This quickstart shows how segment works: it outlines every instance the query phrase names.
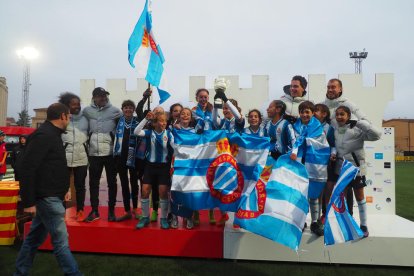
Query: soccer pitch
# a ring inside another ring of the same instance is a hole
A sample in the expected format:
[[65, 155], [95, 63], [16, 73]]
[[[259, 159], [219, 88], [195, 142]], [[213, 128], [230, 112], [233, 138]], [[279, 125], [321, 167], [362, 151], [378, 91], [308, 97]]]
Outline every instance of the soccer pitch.
[[[81, 271], [86, 275], [206, 275], [273, 275], [277, 274], [286, 275], [394, 275], [414, 275], [414, 268], [393, 267], [317, 264], [312, 264], [277, 262], [240, 261], [226, 260], [212, 260], [185, 258], [176, 258], [133, 256], [100, 254], [74, 253], [75, 257], [78, 262]], [[396, 163], [396, 209], [398, 215], [414, 221], [414, 210], [411, 201], [414, 197], [414, 163]], [[61, 275], [56, 260], [51, 252], [38, 252], [32, 271], [32, 275]], [[14, 263], [21, 243], [11, 246], [0, 246], [0, 269], [1, 275], [11, 275], [14, 270]]]

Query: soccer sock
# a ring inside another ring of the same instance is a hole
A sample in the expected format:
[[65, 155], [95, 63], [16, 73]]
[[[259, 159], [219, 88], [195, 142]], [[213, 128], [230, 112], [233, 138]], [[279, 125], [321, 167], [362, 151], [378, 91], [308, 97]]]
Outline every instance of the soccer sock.
[[310, 207], [311, 216], [312, 222], [316, 222], [319, 217], [319, 202], [318, 198], [314, 199], [309, 199]]
[[142, 216], [148, 218], [149, 216], [149, 210], [150, 200], [148, 199], [141, 199]]
[[366, 200], [364, 199], [362, 200], [357, 202], [358, 204], [359, 213], [360, 219], [360, 224], [363, 226], [367, 226], [367, 219]]
[[165, 218], [167, 217], [169, 201], [166, 199], [160, 199], [159, 203], [161, 211], [161, 218]]

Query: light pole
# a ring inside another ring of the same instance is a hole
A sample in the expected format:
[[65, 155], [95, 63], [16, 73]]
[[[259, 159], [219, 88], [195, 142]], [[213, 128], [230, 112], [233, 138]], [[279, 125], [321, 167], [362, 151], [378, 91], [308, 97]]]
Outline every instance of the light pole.
[[368, 52], [365, 51], [365, 47], [362, 52], [349, 52], [349, 55], [351, 59], [354, 59], [355, 63], [355, 73], [357, 74], [361, 74], [362, 72], [362, 61], [367, 58]]
[[24, 48], [16, 51], [17, 56], [21, 59], [23, 60], [23, 74], [22, 93], [21, 112], [27, 116], [23, 116], [23, 123], [22, 121], [23, 126], [27, 126], [28, 120], [28, 115], [29, 89], [31, 84], [30, 83], [30, 64], [32, 60], [36, 59], [39, 55], [39, 53], [35, 48], [31, 47], [26, 47]]

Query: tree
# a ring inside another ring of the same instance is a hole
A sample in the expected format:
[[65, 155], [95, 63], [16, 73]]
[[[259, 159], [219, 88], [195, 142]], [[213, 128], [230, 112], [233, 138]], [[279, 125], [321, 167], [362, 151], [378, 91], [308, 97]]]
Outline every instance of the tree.
[[31, 119], [27, 111], [23, 110], [18, 114], [19, 118], [17, 122], [15, 123], [19, 126], [31, 127]]

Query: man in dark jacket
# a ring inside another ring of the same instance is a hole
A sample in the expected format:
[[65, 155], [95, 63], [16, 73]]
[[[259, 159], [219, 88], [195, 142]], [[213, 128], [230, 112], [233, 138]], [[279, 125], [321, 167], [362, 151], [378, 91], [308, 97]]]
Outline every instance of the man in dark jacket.
[[65, 213], [65, 209], [63, 205], [63, 200], [70, 200], [69, 183], [69, 176], [66, 164], [66, 158], [61, 135], [65, 131], [70, 119], [69, 109], [65, 105], [56, 103], [49, 106], [47, 110], [47, 120], [34, 133], [29, 136], [21, 165], [24, 169], [21, 171], [20, 192], [23, 205], [25, 212], [31, 213], [34, 218], [29, 232], [20, 250], [16, 263], [16, 270], [15, 275], [28, 275], [34, 259], [37, 249], [46, 239], [48, 232], [50, 235], [54, 249], [53, 251], [61, 268], [65, 275], [82, 275], [79, 271], [77, 263], [69, 249], [67, 228], [64, 219]]
[[11, 165], [14, 171], [15, 179], [17, 181], [21, 180], [20, 179], [20, 169], [18, 165], [21, 163], [21, 160], [25, 149], [27, 137], [25, 135], [21, 135], [20, 137], [19, 135], [19, 144], [13, 148], [11, 155]]

